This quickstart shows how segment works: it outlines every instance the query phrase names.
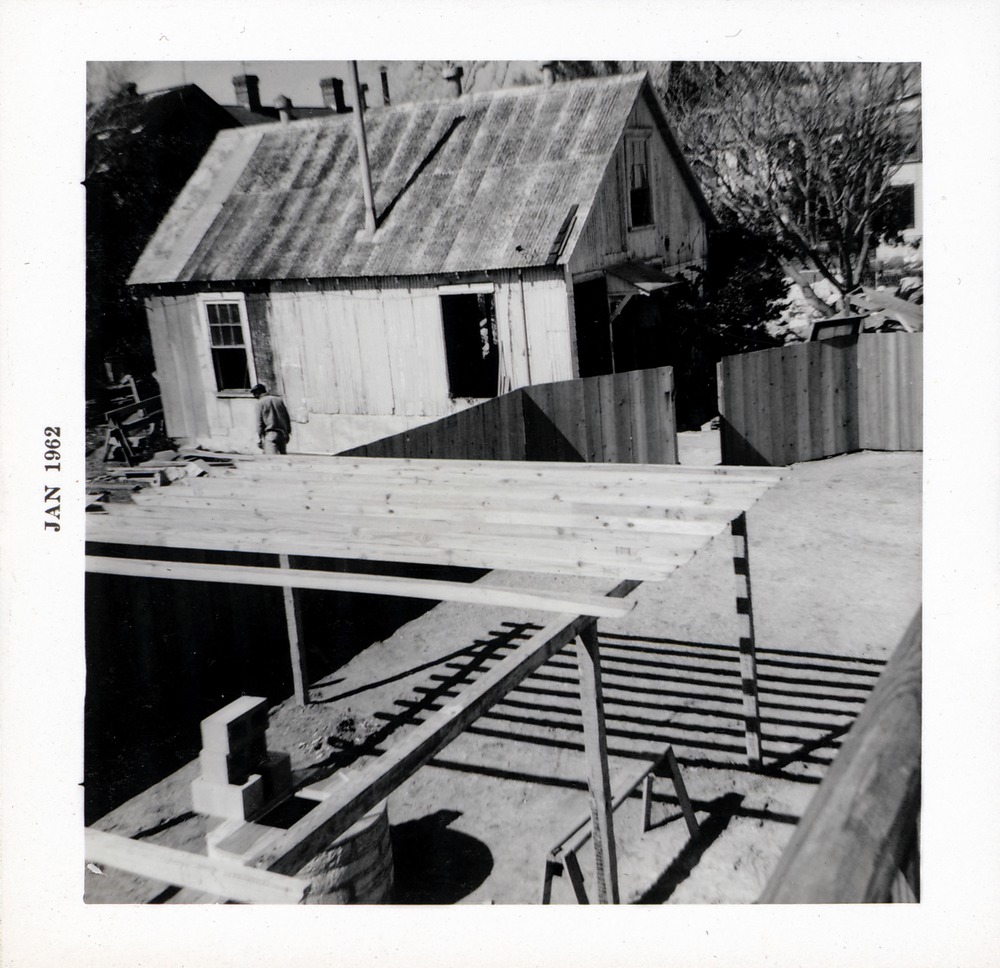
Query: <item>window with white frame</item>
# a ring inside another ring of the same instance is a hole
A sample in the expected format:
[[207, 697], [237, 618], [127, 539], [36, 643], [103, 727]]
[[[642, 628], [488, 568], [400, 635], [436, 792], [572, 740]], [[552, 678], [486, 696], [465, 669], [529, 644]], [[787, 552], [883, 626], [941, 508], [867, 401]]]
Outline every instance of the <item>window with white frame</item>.
[[217, 390], [249, 390], [256, 381], [249, 330], [243, 297], [230, 298], [207, 298], [202, 301], [203, 310], [208, 330], [209, 342]]
[[628, 190], [629, 214], [629, 228], [637, 228], [653, 225], [653, 212], [649, 160], [649, 139], [647, 134], [633, 134], [626, 137], [625, 147], [626, 153], [626, 174]]

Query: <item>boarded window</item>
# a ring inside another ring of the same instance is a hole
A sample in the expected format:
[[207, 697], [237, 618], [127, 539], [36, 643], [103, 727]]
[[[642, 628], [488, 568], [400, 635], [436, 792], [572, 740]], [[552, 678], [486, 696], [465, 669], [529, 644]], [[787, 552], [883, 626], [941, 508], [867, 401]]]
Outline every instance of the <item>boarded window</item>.
[[248, 339], [240, 303], [233, 301], [209, 302], [205, 304], [208, 323], [210, 344], [217, 390], [249, 390], [252, 385], [253, 373], [248, 350]]
[[497, 396], [499, 387], [499, 361], [493, 293], [463, 293], [440, 296], [450, 394], [454, 398], [463, 397], [484, 398]]
[[644, 137], [628, 137], [626, 141], [626, 163], [628, 183], [630, 227], [634, 228], [651, 225], [653, 221], [652, 216], [652, 206], [649, 170], [649, 152], [648, 139]]

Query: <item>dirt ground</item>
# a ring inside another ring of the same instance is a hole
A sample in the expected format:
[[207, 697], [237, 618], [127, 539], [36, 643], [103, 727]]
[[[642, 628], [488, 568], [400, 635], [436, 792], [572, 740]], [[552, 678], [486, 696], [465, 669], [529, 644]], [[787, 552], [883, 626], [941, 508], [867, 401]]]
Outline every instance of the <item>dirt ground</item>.
[[[633, 595], [639, 604], [626, 618], [599, 622], [612, 785], [616, 788], [637, 776], [670, 745], [674, 748], [701, 828], [691, 839], [669, 779], [656, 780], [652, 830], [643, 833], [638, 793], [614, 812], [622, 901], [640, 903], [750, 903], [757, 898], [827, 767], [921, 600], [921, 454], [866, 452], [797, 465], [747, 513], [766, 768], [754, 772], [745, 767], [730, 541], [720, 537], [664, 583], [645, 582]], [[570, 646], [548, 662], [389, 797], [399, 903], [538, 903], [546, 855], [588, 812], [574, 650]], [[272, 711], [268, 746], [290, 752], [297, 781], [315, 780], [375, 757], [511, 650], [544, 616], [444, 603], [369, 648], [313, 688], [314, 703], [304, 710], [285, 704]], [[189, 784], [198, 766], [191, 764], [100, 820], [97, 827], [184, 849], [202, 850], [206, 821], [191, 812]], [[207, 902], [211, 898], [110, 871], [86, 873], [88, 902]], [[682, 464], [718, 464], [718, 432], [679, 434]], [[551, 578], [550, 586], [603, 592], [597, 580]], [[553, 881], [552, 903], [575, 903], [569, 881], [564, 876]], [[532, 576], [494, 572], [487, 580], [523, 586]], [[585, 847], [579, 857], [592, 894], [592, 853]]]

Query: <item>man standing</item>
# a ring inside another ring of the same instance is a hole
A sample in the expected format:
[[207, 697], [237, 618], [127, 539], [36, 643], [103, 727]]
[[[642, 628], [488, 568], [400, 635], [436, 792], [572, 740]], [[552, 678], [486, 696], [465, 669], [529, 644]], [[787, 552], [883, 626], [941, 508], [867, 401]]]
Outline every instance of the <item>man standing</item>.
[[285, 405], [281, 397], [268, 393], [266, 385], [258, 384], [250, 391], [257, 401], [257, 424], [259, 443], [265, 454], [285, 454], [287, 442], [291, 432], [290, 419]]

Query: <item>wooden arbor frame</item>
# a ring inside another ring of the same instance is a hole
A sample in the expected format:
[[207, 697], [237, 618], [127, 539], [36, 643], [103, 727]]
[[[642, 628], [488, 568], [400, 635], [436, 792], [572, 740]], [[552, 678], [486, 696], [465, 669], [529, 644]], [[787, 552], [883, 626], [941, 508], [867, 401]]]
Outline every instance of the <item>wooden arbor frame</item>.
[[[244, 462], [236, 468], [136, 495], [137, 503], [88, 520], [88, 540], [103, 544], [277, 553], [278, 569], [115, 558], [88, 557], [89, 571], [188, 580], [283, 586], [296, 697], [308, 701], [308, 674], [300, 647], [295, 588], [316, 588], [493, 604], [554, 612], [554, 619], [448, 705], [401, 739], [387, 754], [349, 778], [307, 793], [321, 802], [287, 830], [247, 825], [230, 844], [232, 854], [246, 866], [289, 875], [378, 803], [552, 655], [575, 641], [580, 667], [585, 749], [600, 902], [617, 902], [618, 888], [596, 620], [626, 614], [635, 603], [622, 600], [643, 580], [663, 579], [719, 534], [730, 529], [736, 543], [737, 612], [745, 618], [740, 638], [748, 759], [757, 766], [761, 758], [744, 511], [782, 476], [776, 469], [678, 466], [279, 457]], [[290, 555], [435, 564], [605, 578], [615, 582], [604, 596], [504, 588], [482, 581], [470, 584], [292, 569]]]

